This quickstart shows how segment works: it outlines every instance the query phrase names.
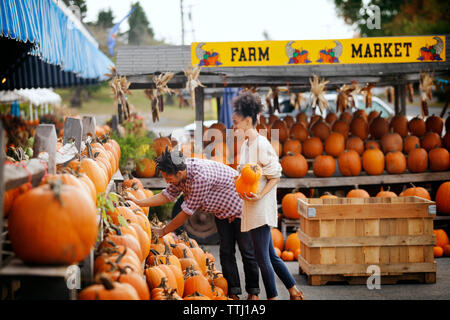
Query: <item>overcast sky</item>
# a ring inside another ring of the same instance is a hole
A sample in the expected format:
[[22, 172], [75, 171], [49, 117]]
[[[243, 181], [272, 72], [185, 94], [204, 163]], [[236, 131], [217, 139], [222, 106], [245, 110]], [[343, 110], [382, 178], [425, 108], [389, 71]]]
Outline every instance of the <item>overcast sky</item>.
[[[333, 0], [213, 0], [182, 0], [185, 14], [185, 44], [189, 44], [194, 41], [210, 42], [221, 41], [255, 41], [264, 40], [263, 31], [267, 32], [271, 40], [299, 40], [353, 38], [354, 31], [337, 16]], [[181, 44], [181, 23], [180, 0], [141, 0], [140, 3], [146, 13], [157, 39], [163, 39], [169, 43], [177, 45]], [[114, 22], [117, 22], [125, 16], [131, 8], [132, 0], [87, 0], [88, 13], [85, 21], [96, 21], [98, 13], [101, 9], [111, 8], [115, 18]], [[124, 22], [120, 27], [121, 32], [128, 30], [128, 23]], [[188, 19], [191, 12], [192, 21]]]

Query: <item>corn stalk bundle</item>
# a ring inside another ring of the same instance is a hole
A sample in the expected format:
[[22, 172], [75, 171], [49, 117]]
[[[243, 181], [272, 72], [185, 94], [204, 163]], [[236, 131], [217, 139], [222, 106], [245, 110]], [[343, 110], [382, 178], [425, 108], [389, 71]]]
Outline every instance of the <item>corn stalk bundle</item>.
[[294, 105], [294, 109], [297, 110], [306, 106], [306, 100], [303, 94], [299, 92], [300, 93], [292, 93], [290, 96], [290, 103], [293, 107]]
[[168, 73], [161, 74], [157, 76], [154, 76], [153, 80], [155, 84], [156, 89], [156, 93], [155, 95], [158, 102], [159, 111], [162, 112], [164, 111], [164, 107], [163, 94], [173, 94], [175, 90], [168, 88], [167, 83], [173, 78], [174, 74], [173, 72], [166, 72]]
[[428, 100], [432, 100], [432, 90], [435, 89], [434, 81], [433, 76], [426, 72], [420, 75], [420, 88], [421, 94], [420, 94], [422, 113], [423, 116], [428, 116]]
[[325, 85], [329, 83], [329, 81], [325, 81], [325, 78], [320, 80], [318, 76], [317, 75], [313, 75], [313, 79], [309, 79], [311, 87], [311, 92], [313, 96], [313, 100], [311, 106], [315, 111], [316, 106], [318, 106], [322, 114], [325, 108], [330, 109], [330, 107], [328, 101], [327, 101], [324, 96], [324, 92], [326, 91]]
[[195, 108], [195, 89], [200, 86], [201, 87], [205, 87], [198, 79], [198, 78], [200, 74], [201, 67], [197, 66], [194, 67], [190, 66], [187, 70], [183, 71], [187, 79], [186, 86], [186, 87], [189, 91], [191, 96], [190, 101], [191, 108]]
[[129, 104], [126, 98], [126, 94], [131, 94], [131, 91], [129, 90], [130, 82], [128, 82], [125, 76], [120, 77], [116, 75], [115, 75], [112, 80], [111, 79], [110, 85], [112, 89], [114, 98], [116, 100], [125, 116], [127, 120], [130, 116], [130, 111]]
[[408, 100], [409, 103], [413, 103], [413, 99], [414, 91], [413, 85], [412, 83], [408, 83], [407, 85], [406, 83], [406, 89]]
[[156, 97], [153, 89], [145, 89], [144, 92], [147, 98], [150, 100], [151, 104], [152, 121], [154, 122], [159, 121], [159, 110], [157, 105], [158, 101]]
[[386, 93], [387, 99], [389, 103], [393, 103], [394, 102], [395, 94], [394, 88], [395, 87], [390, 86], [386, 87]]
[[256, 94], [257, 92], [257, 87], [253, 86], [242, 86], [242, 90], [239, 93], [239, 94], [249, 92], [253, 94]]
[[280, 91], [278, 87], [272, 86], [274, 87], [271, 87], [273, 102], [273, 106], [275, 111], [276, 109], [280, 114], [281, 110], [280, 112], [279, 96], [279, 93]]
[[375, 83], [368, 83], [362, 88], [361, 88], [360, 92], [364, 95], [365, 99], [365, 108], [368, 109], [372, 108], [372, 97], [373, 95], [371, 90], [375, 85]]

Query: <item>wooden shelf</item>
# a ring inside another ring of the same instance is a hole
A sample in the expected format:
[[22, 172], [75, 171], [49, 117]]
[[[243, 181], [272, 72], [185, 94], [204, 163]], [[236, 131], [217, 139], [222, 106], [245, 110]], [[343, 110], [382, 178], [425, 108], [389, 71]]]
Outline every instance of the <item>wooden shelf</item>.
[[4, 277], [9, 276], [15, 277], [28, 276], [56, 277], [61, 277], [63, 278], [67, 276], [67, 271], [70, 266], [56, 266], [34, 265], [27, 265], [23, 263], [20, 259], [16, 258], [12, 258], [10, 262], [6, 264], [3, 268], [0, 268], [0, 276]]
[[[450, 171], [443, 172], [408, 173], [395, 175], [386, 174], [374, 176], [363, 174], [354, 177], [334, 176], [327, 178], [321, 178], [315, 177], [312, 173], [308, 173], [304, 178], [290, 178], [282, 177], [278, 185], [278, 188], [313, 188], [346, 186], [363, 185], [392, 184], [417, 182], [445, 181], [450, 180]], [[164, 189], [167, 185], [164, 179], [159, 177], [157, 178], [139, 178], [143, 184], [145, 188], [152, 189]]]

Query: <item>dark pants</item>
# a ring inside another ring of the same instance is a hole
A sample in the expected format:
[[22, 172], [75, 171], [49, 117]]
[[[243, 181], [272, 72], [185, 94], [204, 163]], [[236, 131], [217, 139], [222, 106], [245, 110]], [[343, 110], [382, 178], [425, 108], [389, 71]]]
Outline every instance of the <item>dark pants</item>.
[[254, 257], [254, 252], [251, 239], [249, 233], [240, 231], [241, 225], [241, 219], [237, 218], [229, 224], [228, 219], [222, 219], [215, 218], [216, 224], [220, 238], [220, 260], [223, 274], [228, 283], [228, 295], [238, 295], [242, 293], [238, 269], [235, 256], [236, 250], [236, 242], [237, 242], [242, 258], [245, 276], [245, 288], [248, 294], [253, 294], [258, 295], [260, 291], [259, 286], [259, 274], [258, 265]]
[[277, 292], [275, 278], [275, 273], [280, 279], [288, 290], [295, 285], [295, 281], [282, 259], [278, 257], [275, 251], [272, 240], [270, 226], [265, 225], [251, 230], [249, 232], [252, 239], [255, 251], [255, 257], [260, 269], [266, 291], [267, 298], [272, 298], [278, 296]]

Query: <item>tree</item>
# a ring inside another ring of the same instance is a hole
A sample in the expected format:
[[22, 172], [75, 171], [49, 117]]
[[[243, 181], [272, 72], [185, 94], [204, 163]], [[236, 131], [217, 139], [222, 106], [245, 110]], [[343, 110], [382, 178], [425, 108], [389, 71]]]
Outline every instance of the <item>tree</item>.
[[70, 6], [76, 7], [79, 9], [80, 19], [80, 21], [84, 21], [83, 20], [86, 16], [87, 11], [87, 7], [86, 0], [63, 0], [63, 2], [67, 5], [65, 6], [72, 7]]
[[96, 25], [105, 29], [110, 28], [114, 26], [114, 17], [111, 8], [107, 9], [109, 10], [101, 10], [98, 14]]
[[128, 32], [128, 40], [129, 44], [138, 45], [145, 43], [145, 37], [153, 39], [154, 38], [154, 34], [153, 30], [150, 26], [145, 12], [139, 3], [140, 2], [135, 2], [137, 3], [132, 4], [132, 8], [136, 8], [128, 19], [128, 23], [130, 28]]
[[[439, 34], [447, 33], [450, 28], [450, 9], [448, 1], [429, 0], [360, 0], [334, 0], [337, 11], [347, 24], [354, 25], [360, 32], [362, 36], [379, 36], [410, 35]], [[374, 5], [380, 9], [380, 29], [374, 28], [370, 28], [367, 22], [370, 18], [367, 9]]]

